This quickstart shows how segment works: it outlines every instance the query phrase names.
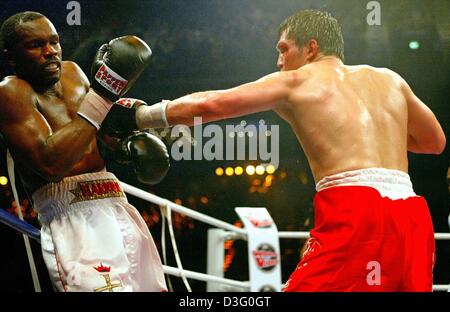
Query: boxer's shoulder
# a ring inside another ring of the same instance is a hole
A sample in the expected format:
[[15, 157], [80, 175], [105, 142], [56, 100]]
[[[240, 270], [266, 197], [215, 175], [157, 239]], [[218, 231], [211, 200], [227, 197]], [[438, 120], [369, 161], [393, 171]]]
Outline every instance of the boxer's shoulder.
[[36, 93], [30, 84], [26, 81], [15, 76], [7, 76], [0, 83], [0, 129], [3, 131], [6, 125], [22, 120], [25, 113], [27, 112], [31, 112], [35, 109], [36, 97]]
[[61, 64], [62, 68], [66, 73], [77, 74], [82, 73], [82, 70], [75, 62], [71, 61], [62, 61]]
[[16, 76], [6, 76], [0, 83], [0, 107], [9, 106], [4, 104], [8, 104], [17, 102], [22, 101], [27, 98], [32, 99], [35, 92], [33, 88], [27, 81], [20, 78]]
[[388, 68], [382, 67], [376, 67], [364, 64], [360, 64], [362, 65], [344, 65], [346, 69], [347, 72], [352, 73], [356, 72], [359, 73], [370, 75], [377, 75], [382, 76], [388, 79], [397, 79], [401, 78], [399, 74], [398, 74], [394, 71]]
[[277, 75], [280, 80], [285, 82], [292, 87], [296, 88], [300, 86], [306, 81], [314, 76], [314, 70], [312, 67], [308, 67], [309, 65], [301, 67], [295, 70], [276, 72], [275, 75]]
[[61, 65], [62, 67], [62, 75], [61, 79], [64, 81], [68, 81], [72, 83], [79, 84], [80, 84], [87, 88], [89, 87], [89, 81], [86, 75], [80, 67], [79, 65], [74, 62], [70, 61], [63, 61]]
[[18, 77], [14, 75], [10, 75], [12, 76], [7, 76], [3, 78], [0, 82], [0, 93], [3, 94], [18, 93], [24, 89], [26, 90], [31, 89], [32, 89], [32, 86], [25, 80]]

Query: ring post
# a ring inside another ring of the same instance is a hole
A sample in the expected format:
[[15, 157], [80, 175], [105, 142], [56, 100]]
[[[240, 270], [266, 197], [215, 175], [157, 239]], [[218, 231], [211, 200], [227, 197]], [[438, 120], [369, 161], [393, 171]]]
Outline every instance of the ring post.
[[250, 291], [255, 292], [277, 292], [281, 291], [281, 274], [280, 253], [279, 240], [277, 228], [266, 208], [237, 207], [235, 210], [244, 224], [247, 231], [248, 251], [250, 282]]

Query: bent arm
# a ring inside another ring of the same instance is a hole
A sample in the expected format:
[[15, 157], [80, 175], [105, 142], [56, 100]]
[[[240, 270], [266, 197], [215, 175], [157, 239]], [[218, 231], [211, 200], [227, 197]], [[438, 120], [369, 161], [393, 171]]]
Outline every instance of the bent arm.
[[276, 108], [285, 105], [290, 95], [292, 87], [294, 86], [296, 77], [294, 72], [272, 73], [256, 81], [244, 84], [237, 87], [225, 90], [200, 92], [181, 97], [170, 102], [167, 106], [166, 111], [166, 115], [169, 125], [184, 124], [192, 127], [194, 121], [194, 117], [202, 117], [203, 123], [246, 115]]
[[441, 126], [433, 113], [413, 92], [406, 82], [404, 80], [401, 88], [407, 102], [408, 112], [408, 151], [416, 153], [433, 154], [439, 154], [443, 152], [446, 144], [446, 138]]
[[97, 130], [86, 121], [78, 116], [65, 126], [54, 133], [43, 116], [35, 107], [33, 92], [26, 83], [16, 83], [13, 86], [0, 86], [0, 114], [1, 130], [4, 135], [13, 154], [27, 164], [47, 181], [58, 181], [68, 174], [77, 162], [82, 158], [95, 136]]

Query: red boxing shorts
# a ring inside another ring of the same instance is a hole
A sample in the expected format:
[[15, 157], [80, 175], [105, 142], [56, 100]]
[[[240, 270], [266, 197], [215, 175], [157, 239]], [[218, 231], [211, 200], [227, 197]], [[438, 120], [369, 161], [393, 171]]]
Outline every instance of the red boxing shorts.
[[408, 175], [400, 171], [374, 168], [346, 172], [323, 179], [317, 185], [318, 192], [314, 198], [315, 214], [315, 223], [303, 257], [285, 285], [283, 291], [360, 291], [364, 292], [381, 291], [432, 291], [432, 273], [435, 260], [435, 245], [432, 221], [425, 199], [415, 195]]

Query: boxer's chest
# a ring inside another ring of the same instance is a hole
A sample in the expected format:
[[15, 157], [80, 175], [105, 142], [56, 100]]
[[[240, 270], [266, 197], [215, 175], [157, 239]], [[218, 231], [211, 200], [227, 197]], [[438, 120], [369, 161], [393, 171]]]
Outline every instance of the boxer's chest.
[[56, 131], [63, 127], [74, 119], [78, 110], [80, 104], [86, 93], [84, 86], [77, 86], [62, 80], [61, 83], [61, 88], [59, 88], [58, 92], [48, 92], [38, 96], [38, 101], [37, 108], [46, 120], [53, 131]]

